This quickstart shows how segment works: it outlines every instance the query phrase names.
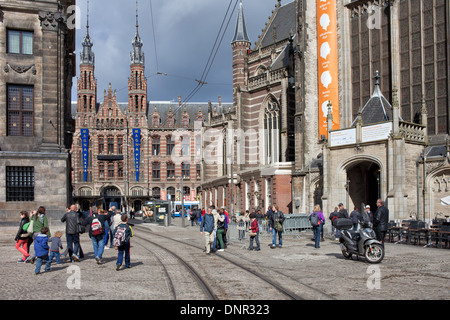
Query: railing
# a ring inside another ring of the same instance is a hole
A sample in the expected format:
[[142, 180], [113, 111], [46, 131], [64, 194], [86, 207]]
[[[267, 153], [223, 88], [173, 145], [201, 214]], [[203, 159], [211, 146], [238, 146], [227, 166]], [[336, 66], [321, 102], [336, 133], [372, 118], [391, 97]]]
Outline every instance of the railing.
[[278, 82], [284, 77], [284, 69], [281, 69], [277, 70], [266, 73], [261, 74], [254, 77], [249, 78], [248, 82], [248, 86], [250, 90], [255, 89], [262, 87]]
[[400, 132], [402, 132], [404, 136], [406, 141], [424, 143], [426, 142], [425, 131], [426, 127], [422, 125], [403, 121], [399, 121], [399, 128]]
[[[301, 232], [311, 231], [312, 229], [309, 219], [309, 215], [303, 214], [285, 214], [285, 219], [283, 223], [283, 235], [290, 236], [300, 236]], [[242, 220], [236, 223], [229, 223], [228, 227], [227, 236], [229, 241], [237, 241], [246, 240], [249, 238], [248, 233], [249, 233], [250, 221], [246, 222]], [[264, 219], [265, 220], [259, 221], [260, 237], [272, 237], [272, 232], [270, 229], [268, 221]]]

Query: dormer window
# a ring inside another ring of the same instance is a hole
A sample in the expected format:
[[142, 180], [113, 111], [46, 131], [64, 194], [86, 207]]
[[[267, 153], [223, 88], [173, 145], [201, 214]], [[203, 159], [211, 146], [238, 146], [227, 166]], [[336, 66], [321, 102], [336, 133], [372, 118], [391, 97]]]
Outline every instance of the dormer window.
[[189, 125], [189, 118], [186, 116], [184, 116], [182, 120], [182, 126], [183, 128], [187, 128]]
[[152, 121], [152, 126], [154, 127], [158, 127], [159, 125], [159, 117], [157, 116], [153, 116]]
[[169, 128], [173, 128], [174, 126], [174, 121], [173, 117], [169, 116], [171, 117], [168, 117], [167, 121], [167, 125]]

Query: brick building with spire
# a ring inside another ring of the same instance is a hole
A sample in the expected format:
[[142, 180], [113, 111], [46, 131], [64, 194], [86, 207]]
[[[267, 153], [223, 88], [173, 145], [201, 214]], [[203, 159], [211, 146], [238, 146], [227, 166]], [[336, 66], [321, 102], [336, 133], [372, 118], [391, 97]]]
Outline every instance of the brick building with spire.
[[[217, 103], [205, 102], [198, 103], [194, 102], [182, 103], [180, 96], [177, 102], [164, 101], [160, 102], [148, 101], [148, 83], [145, 73], [145, 57], [142, 40], [139, 34], [138, 14], [136, 16], [136, 32], [132, 42], [132, 49], [130, 55], [130, 73], [128, 81], [128, 102], [117, 101], [116, 91], [110, 86], [103, 94], [103, 102], [97, 103], [97, 80], [95, 76], [95, 58], [88, 22], [80, 56], [80, 74], [77, 84], [77, 102], [72, 105], [76, 126], [72, 148], [72, 199], [85, 210], [94, 203], [106, 208], [113, 204], [123, 210], [128, 209], [140, 210], [143, 203], [151, 199], [179, 201], [183, 195], [185, 200], [199, 200], [202, 175], [202, 169], [198, 154], [201, 144], [196, 134], [201, 131], [201, 123], [216, 114], [228, 111], [229, 104], [222, 104], [220, 97]], [[199, 130], [194, 130], [197, 121]]]

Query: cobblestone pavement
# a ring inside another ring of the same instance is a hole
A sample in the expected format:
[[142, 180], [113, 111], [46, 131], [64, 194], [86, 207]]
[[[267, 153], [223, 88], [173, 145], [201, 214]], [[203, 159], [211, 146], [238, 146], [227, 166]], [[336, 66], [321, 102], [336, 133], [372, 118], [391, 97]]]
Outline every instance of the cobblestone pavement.
[[[276, 281], [300, 296], [305, 288], [312, 288], [325, 293], [328, 297], [340, 300], [355, 299], [360, 300], [377, 300], [381, 299], [394, 300], [450, 300], [450, 250], [400, 244], [386, 244], [386, 256], [381, 264], [371, 265], [355, 258], [347, 261], [343, 258], [337, 241], [327, 239], [321, 243], [321, 249], [315, 249], [311, 234], [305, 233], [299, 237], [285, 236], [283, 240], [283, 248], [270, 249], [269, 247], [271, 236], [261, 236], [261, 252], [247, 251], [248, 242], [233, 241], [222, 254], [237, 257], [244, 263], [253, 267], [257, 272], [269, 275]], [[35, 265], [27, 264], [17, 264], [20, 254], [14, 247], [14, 236], [18, 226], [2, 226], [0, 228], [0, 275], [0, 296], [2, 300], [32, 299], [55, 300], [108, 300], [112, 299], [165, 300], [172, 299], [167, 289], [167, 284], [155, 259], [140, 246], [132, 243], [131, 256], [132, 269], [115, 270], [117, 251], [114, 249], [104, 250], [104, 264], [97, 265], [93, 256], [92, 244], [87, 234], [81, 235], [81, 244], [86, 256], [80, 263], [69, 263], [65, 258], [62, 265], [53, 264], [51, 272], [44, 272], [38, 275], [34, 274]], [[204, 244], [197, 227], [180, 228], [180, 219], [176, 219], [171, 226], [167, 228], [154, 224], [141, 224], [144, 228], [149, 228], [156, 234], [161, 234], [198, 245]], [[50, 229], [53, 233], [58, 230], [64, 231], [64, 225], [57, 221], [51, 221]], [[181, 245], [166, 240], [167, 247]], [[194, 292], [192, 297], [184, 296], [188, 299], [196, 299]], [[64, 235], [62, 246], [66, 247]], [[189, 261], [194, 266], [196, 261]]]

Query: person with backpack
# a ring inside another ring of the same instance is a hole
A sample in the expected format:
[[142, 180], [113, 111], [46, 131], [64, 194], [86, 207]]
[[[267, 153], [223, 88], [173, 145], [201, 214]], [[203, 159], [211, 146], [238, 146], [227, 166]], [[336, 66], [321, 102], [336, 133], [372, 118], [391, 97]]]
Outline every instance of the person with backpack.
[[106, 226], [107, 222], [114, 213], [110, 211], [108, 214], [105, 210], [101, 209], [99, 211], [93, 210], [92, 215], [86, 219], [83, 223], [84, 226], [88, 225], [90, 226], [89, 231], [89, 236], [92, 241], [95, 259], [98, 264], [102, 264], [102, 257], [104, 250], [105, 242]]
[[310, 221], [313, 228], [314, 237], [315, 243], [315, 248], [320, 248], [320, 240], [321, 232], [325, 219], [322, 212], [321, 211], [320, 205], [316, 204], [314, 208], [313, 212], [310, 217]]
[[130, 259], [130, 240], [133, 235], [132, 229], [128, 222], [128, 215], [124, 213], [121, 217], [122, 223], [117, 226], [114, 231], [114, 237], [113, 242], [114, 246], [118, 248], [118, 256], [116, 264], [116, 271], [119, 271], [122, 265], [124, 254], [125, 256], [125, 264], [126, 268], [131, 268]]

